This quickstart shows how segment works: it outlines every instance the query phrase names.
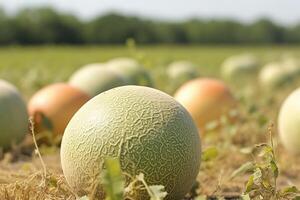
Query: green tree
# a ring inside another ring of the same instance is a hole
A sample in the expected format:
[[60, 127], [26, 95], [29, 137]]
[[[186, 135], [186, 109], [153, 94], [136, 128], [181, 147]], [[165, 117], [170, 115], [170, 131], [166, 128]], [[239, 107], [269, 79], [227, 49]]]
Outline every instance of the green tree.
[[9, 44], [14, 42], [14, 32], [11, 21], [10, 20], [7, 16], [3, 9], [0, 8], [0, 44]]

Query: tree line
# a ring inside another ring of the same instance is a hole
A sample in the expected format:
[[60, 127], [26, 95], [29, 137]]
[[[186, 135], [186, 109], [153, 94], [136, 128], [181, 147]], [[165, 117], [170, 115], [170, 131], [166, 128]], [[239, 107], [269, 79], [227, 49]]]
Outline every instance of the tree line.
[[23, 9], [13, 16], [9, 16], [0, 8], [0, 45], [19, 44], [23, 45], [46, 44], [122, 44], [129, 38], [134, 39], [137, 43], [146, 44], [167, 43], [174, 44], [291, 44], [300, 43], [300, 24], [292, 26], [285, 26], [277, 24], [267, 19], [261, 19], [249, 24], [233, 20], [214, 20], [192, 19], [180, 22], [157, 21], [144, 19], [132, 16], [127, 16], [115, 13], [111, 13], [101, 16], [96, 17], [88, 21], [82, 21], [73, 15], [58, 12], [50, 8], [37, 8], [33, 9]]

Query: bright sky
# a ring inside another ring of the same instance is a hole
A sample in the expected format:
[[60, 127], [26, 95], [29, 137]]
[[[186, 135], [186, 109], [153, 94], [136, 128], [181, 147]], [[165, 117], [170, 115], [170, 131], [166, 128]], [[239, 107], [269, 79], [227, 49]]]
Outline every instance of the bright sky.
[[43, 6], [48, 5], [58, 9], [58, 10], [70, 12], [84, 19], [89, 19], [100, 14], [100, 15], [112, 10], [119, 11], [126, 14], [141, 15], [149, 18], [153, 18], [173, 20], [184, 19], [197, 16], [209, 18], [220, 18], [224, 17], [229, 18], [233, 18], [244, 21], [252, 21], [261, 17], [268, 17], [278, 22], [282, 23], [293, 24], [300, 21], [300, 0], [0, 0], [0, 5], [9, 13], [14, 13], [19, 9], [25, 7]]

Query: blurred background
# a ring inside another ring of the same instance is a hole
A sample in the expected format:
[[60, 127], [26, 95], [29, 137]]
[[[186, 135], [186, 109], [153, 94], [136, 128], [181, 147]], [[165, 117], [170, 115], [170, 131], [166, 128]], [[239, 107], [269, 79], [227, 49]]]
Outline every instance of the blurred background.
[[42, 44], [122, 44], [129, 38], [133, 38], [137, 43], [144, 44], [244, 44], [295, 44], [300, 42], [300, 14], [298, 10], [300, 2], [293, 0], [261, 0], [213, 0], [209, 1], [199, 0], [173, 0], [161, 1], [157, 0], [147, 1], [132, 0], [128, 1], [120, 0], [87, 0], [83, 2], [78, 0], [29, 0], [25, 1], [11, 0], [2, 0], [0, 4], [0, 45], [19, 44], [25, 45]]
[[[132, 0], [128, 1], [120, 0], [87, 0], [83, 2], [78, 0], [29, 0], [25, 1], [12, 0], [0, 2], [0, 76], [16, 85], [28, 97], [38, 89], [50, 83], [67, 81], [74, 71], [89, 63], [102, 63], [117, 57], [130, 57], [137, 60], [144, 67], [150, 71], [155, 83], [155, 87], [171, 93], [170, 87], [165, 80], [167, 67], [174, 61], [186, 60], [194, 64], [201, 75], [222, 78], [221, 67], [229, 57], [239, 54], [251, 54], [259, 59], [260, 67], [270, 62], [277, 61], [290, 57], [300, 57], [300, 52], [298, 46], [300, 42], [300, 14], [296, 8], [300, 7], [300, 2], [292, 0], [283, 1], [279, 0], [238, 0], [214, 0], [206, 1], [202, 0], [144, 1]], [[234, 77], [229, 82], [235, 82]]]

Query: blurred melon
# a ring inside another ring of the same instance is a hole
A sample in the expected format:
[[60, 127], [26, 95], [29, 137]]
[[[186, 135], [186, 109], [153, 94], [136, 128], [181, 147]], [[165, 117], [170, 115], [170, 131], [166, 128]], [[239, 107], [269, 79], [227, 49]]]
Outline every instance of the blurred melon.
[[300, 153], [300, 88], [290, 94], [284, 102], [280, 110], [278, 120], [279, 135], [283, 144], [287, 150], [293, 153]]
[[276, 62], [270, 63], [264, 66], [260, 72], [259, 75], [259, 82], [263, 90], [270, 90], [275, 89], [281, 87], [286, 84], [293, 81], [294, 78], [296, 78], [298, 72], [297, 71], [297, 66], [293, 65], [292, 63], [288, 63], [280, 62]]
[[107, 62], [107, 67], [112, 70], [124, 76], [129, 80], [131, 85], [151, 86], [153, 86], [153, 81], [151, 76], [147, 70], [143, 68], [143, 67], [139, 62], [134, 59], [125, 57], [119, 57], [121, 58], [116, 58], [112, 59]]
[[28, 104], [28, 108], [30, 116], [33, 117], [34, 124], [36, 132], [40, 132], [46, 130], [50, 130], [56, 135], [63, 134], [64, 130], [67, 125], [69, 121], [78, 109], [90, 99], [89, 95], [79, 89], [64, 83], [57, 83], [45, 87], [38, 91], [34, 95], [30, 100]]
[[199, 75], [199, 73], [195, 65], [192, 63], [188, 61], [183, 60], [181, 61], [176, 61], [170, 64], [167, 68], [166, 73], [168, 78], [169, 84], [172, 87], [169, 89], [171, 93], [184, 83], [188, 81], [198, 77]]
[[285, 72], [289, 74], [291, 77], [295, 77], [300, 75], [300, 60], [297, 60], [299, 59], [292, 57], [288, 57], [290, 58], [286, 58], [281, 61], [283, 62], [281, 62]]
[[69, 84], [80, 89], [88, 94], [93, 97], [107, 90], [111, 89], [115, 87], [121, 86], [129, 84], [129, 80], [127, 80], [125, 76], [123, 76], [119, 73], [112, 71], [114, 70], [107, 69], [105, 64], [101, 63], [92, 63], [94, 64], [89, 64], [81, 68], [72, 75], [69, 80]]
[[229, 116], [231, 111], [234, 109], [237, 103], [230, 90], [224, 83], [216, 79], [206, 78], [199, 78], [190, 81], [186, 83], [176, 91], [174, 98], [180, 103], [188, 110], [195, 121], [199, 128], [205, 130], [208, 124], [213, 121], [218, 121], [223, 116]]
[[281, 85], [285, 82], [286, 78], [284, 75], [282, 67], [279, 62], [275, 62], [267, 64], [263, 67], [259, 74], [259, 82], [263, 89], [273, 89]]
[[250, 79], [256, 74], [260, 64], [259, 61], [254, 55], [250, 54], [243, 54], [241, 55], [237, 55], [227, 58], [223, 63], [221, 67], [221, 71], [222, 77], [228, 80], [232, 81]]
[[12, 144], [16, 144], [22, 140], [28, 131], [28, 115], [26, 105], [16, 87], [7, 82], [3, 80], [0, 80], [0, 148], [6, 149], [9, 148]]

